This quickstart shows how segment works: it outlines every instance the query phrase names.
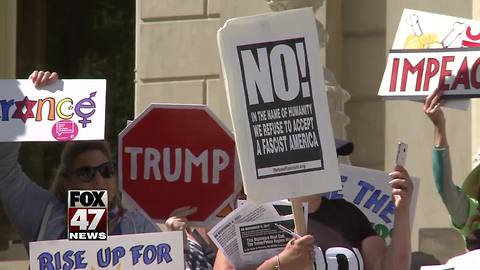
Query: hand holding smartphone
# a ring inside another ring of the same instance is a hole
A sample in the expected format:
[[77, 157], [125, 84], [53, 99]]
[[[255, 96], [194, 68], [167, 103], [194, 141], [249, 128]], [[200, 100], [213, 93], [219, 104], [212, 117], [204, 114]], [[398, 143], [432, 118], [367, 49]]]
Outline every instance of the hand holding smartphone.
[[407, 153], [408, 147], [407, 143], [399, 142], [397, 148], [397, 152], [396, 157], [395, 164], [400, 166], [405, 167]]

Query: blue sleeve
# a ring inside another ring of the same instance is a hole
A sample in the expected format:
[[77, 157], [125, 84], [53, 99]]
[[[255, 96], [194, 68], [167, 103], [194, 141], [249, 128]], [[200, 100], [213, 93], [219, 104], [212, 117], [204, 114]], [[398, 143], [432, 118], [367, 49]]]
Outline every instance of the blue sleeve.
[[121, 221], [121, 234], [145, 233], [155, 232], [159, 232], [161, 231], [159, 227], [151, 221], [151, 219], [146, 216], [138, 210], [129, 211], [128, 209]]
[[38, 232], [46, 206], [50, 200], [54, 199], [54, 196], [49, 192], [43, 189], [30, 180], [24, 173], [17, 162], [20, 143], [0, 143], [0, 199], [7, 216], [25, 243], [36, 240]]
[[144, 219], [143, 224], [143, 231], [146, 232], [159, 232], [161, 231], [158, 225], [157, 225], [149, 218], [142, 215]]

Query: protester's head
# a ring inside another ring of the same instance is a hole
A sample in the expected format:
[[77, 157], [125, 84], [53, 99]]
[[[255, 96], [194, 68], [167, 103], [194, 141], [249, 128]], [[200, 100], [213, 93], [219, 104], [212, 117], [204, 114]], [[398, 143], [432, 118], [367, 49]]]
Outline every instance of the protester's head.
[[109, 202], [110, 206], [117, 206], [121, 207], [118, 192], [114, 165], [108, 143], [102, 141], [79, 141], [75, 142], [70, 142], [66, 144], [62, 152], [60, 165], [58, 169], [56, 177], [51, 188], [56, 197], [66, 203], [68, 190], [87, 190], [91, 189], [96, 190], [102, 189], [108, 191]]

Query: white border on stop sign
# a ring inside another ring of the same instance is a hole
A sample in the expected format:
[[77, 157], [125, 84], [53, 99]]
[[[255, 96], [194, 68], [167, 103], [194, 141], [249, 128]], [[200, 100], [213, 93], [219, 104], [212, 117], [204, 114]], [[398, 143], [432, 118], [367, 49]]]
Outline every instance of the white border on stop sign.
[[[158, 103], [153, 103], [148, 107], [132, 121], [127, 122], [127, 126], [118, 134], [118, 174], [119, 188], [125, 196], [122, 198], [129, 206], [130, 204], [150, 218], [150, 215], [145, 211], [142, 208], [127, 192], [123, 190], [122, 161], [122, 136], [133, 128], [135, 124], [135, 122], [140, 120], [152, 110], [157, 108], [184, 109], [192, 109], [204, 111], [223, 129], [228, 136], [234, 140], [234, 137], [232, 133], [210, 109], [206, 105], [196, 104], [180, 104]], [[234, 192], [219, 206], [218, 206], [206, 220], [202, 222], [193, 220], [189, 221], [192, 226], [199, 226], [207, 228], [211, 228], [223, 218], [217, 216], [223, 209], [230, 205], [233, 208], [240, 193], [242, 188], [242, 185], [238, 158], [235, 150], [234, 169]], [[165, 223], [165, 220], [151, 219], [157, 222]]]
[[[245, 189], [248, 199], [260, 203], [315, 194], [341, 189], [340, 179], [337, 159], [325, 90], [320, 51], [313, 9], [305, 8], [232, 19], [227, 21], [223, 27], [219, 30], [217, 35], [225, 84], [227, 88], [227, 97], [234, 127], [237, 151], [239, 155], [241, 170]], [[250, 125], [247, 106], [249, 106], [243, 86], [243, 73], [237, 50], [241, 46], [246, 46], [292, 39], [303, 37], [310, 75], [312, 103], [315, 111], [317, 130], [323, 156], [323, 169], [291, 174], [268, 177], [259, 177], [255, 158], [253, 138], [250, 134]]]

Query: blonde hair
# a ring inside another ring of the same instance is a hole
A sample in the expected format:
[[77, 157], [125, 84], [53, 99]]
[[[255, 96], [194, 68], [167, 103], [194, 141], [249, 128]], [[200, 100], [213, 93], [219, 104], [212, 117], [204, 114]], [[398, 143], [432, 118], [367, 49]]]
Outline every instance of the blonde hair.
[[[68, 142], [65, 146], [62, 151], [60, 163], [56, 175], [52, 184], [50, 190], [60, 201], [65, 202], [67, 201], [67, 191], [64, 187], [65, 181], [69, 181], [74, 169], [74, 163], [77, 157], [86, 152], [91, 151], [100, 151], [106, 156], [108, 160], [112, 161], [113, 157], [109, 146], [107, 142], [103, 141], [78, 141], [74, 142]], [[117, 192], [114, 195], [113, 205], [119, 207], [122, 211], [123, 209], [121, 202], [121, 195], [117, 188]]]

